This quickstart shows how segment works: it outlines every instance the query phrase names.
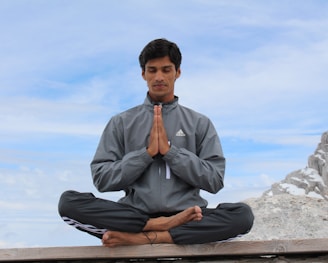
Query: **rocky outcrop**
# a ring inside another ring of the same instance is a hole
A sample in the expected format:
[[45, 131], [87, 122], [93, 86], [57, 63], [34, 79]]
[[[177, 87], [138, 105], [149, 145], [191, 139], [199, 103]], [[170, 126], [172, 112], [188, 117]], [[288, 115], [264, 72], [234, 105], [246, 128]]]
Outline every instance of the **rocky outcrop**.
[[328, 185], [328, 130], [327, 132], [323, 133], [321, 138], [321, 142], [318, 145], [316, 151], [315, 149], [315, 153], [308, 158], [308, 167], [315, 169], [322, 178], [323, 182], [324, 181], [325, 185]]
[[308, 166], [302, 169], [292, 172], [286, 176], [286, 178], [280, 182], [273, 184], [269, 190], [263, 193], [262, 197], [245, 200], [252, 208], [255, 216], [254, 225], [249, 234], [245, 235], [238, 239], [245, 240], [291, 239], [324, 238], [328, 238], [328, 139], [328, 132], [324, 132], [321, 138], [321, 141], [313, 154], [308, 157]]
[[328, 132], [324, 132], [321, 138], [321, 141], [318, 145], [314, 153], [308, 157], [308, 166], [302, 169], [292, 172], [286, 176], [286, 178], [280, 182], [273, 184], [270, 190], [266, 191], [263, 195], [265, 196], [269, 196], [287, 193], [294, 195], [299, 195], [328, 200]]

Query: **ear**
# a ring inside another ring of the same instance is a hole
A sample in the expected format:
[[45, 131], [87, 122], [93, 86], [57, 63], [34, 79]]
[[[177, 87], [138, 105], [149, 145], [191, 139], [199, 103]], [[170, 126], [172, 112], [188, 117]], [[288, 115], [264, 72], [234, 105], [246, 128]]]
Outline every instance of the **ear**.
[[142, 70], [142, 76], [144, 80], [146, 80], [145, 76], [145, 72], [146, 71]]
[[181, 73], [181, 69], [179, 68], [176, 73], [176, 75], [175, 79], [178, 79], [180, 77]]

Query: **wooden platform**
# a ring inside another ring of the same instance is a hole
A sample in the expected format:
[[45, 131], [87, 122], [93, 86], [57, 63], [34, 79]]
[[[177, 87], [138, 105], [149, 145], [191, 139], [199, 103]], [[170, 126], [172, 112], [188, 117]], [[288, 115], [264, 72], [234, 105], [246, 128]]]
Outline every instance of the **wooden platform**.
[[[256, 241], [235, 241], [205, 244], [199, 245], [173, 245], [169, 244], [151, 245], [132, 246], [109, 248], [98, 246], [70, 247], [52, 247], [0, 249], [0, 262], [103, 262], [160, 261], [201, 262], [328, 262], [328, 238], [326, 239], [284, 240]], [[302, 261], [306, 258], [316, 258], [316, 261]], [[278, 258], [288, 258], [288, 261], [276, 261]]]

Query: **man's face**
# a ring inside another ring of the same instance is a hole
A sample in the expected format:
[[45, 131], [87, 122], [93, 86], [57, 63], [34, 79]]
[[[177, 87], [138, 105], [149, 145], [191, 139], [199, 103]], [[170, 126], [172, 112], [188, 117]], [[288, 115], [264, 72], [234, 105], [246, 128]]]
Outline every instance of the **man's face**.
[[142, 76], [146, 82], [149, 90], [149, 94], [152, 100], [158, 102], [171, 102], [174, 98], [174, 88], [175, 80], [179, 77], [181, 73], [180, 68], [177, 70], [175, 69], [175, 65], [171, 62], [169, 57], [165, 55], [165, 57], [153, 59], [148, 61], [145, 66], [145, 71], [142, 72]]

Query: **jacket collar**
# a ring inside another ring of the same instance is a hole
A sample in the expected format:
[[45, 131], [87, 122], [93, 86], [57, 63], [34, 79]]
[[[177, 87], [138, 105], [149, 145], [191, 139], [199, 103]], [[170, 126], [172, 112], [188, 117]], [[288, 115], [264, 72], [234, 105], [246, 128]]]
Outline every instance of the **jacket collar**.
[[151, 106], [152, 109], [154, 105], [161, 105], [166, 108], [173, 108], [177, 106], [178, 104], [178, 100], [179, 100], [178, 96], [174, 96], [174, 100], [169, 102], [163, 103], [156, 102], [152, 101], [148, 93], [147, 94], [147, 95], [144, 102], [144, 105], [149, 106]]

